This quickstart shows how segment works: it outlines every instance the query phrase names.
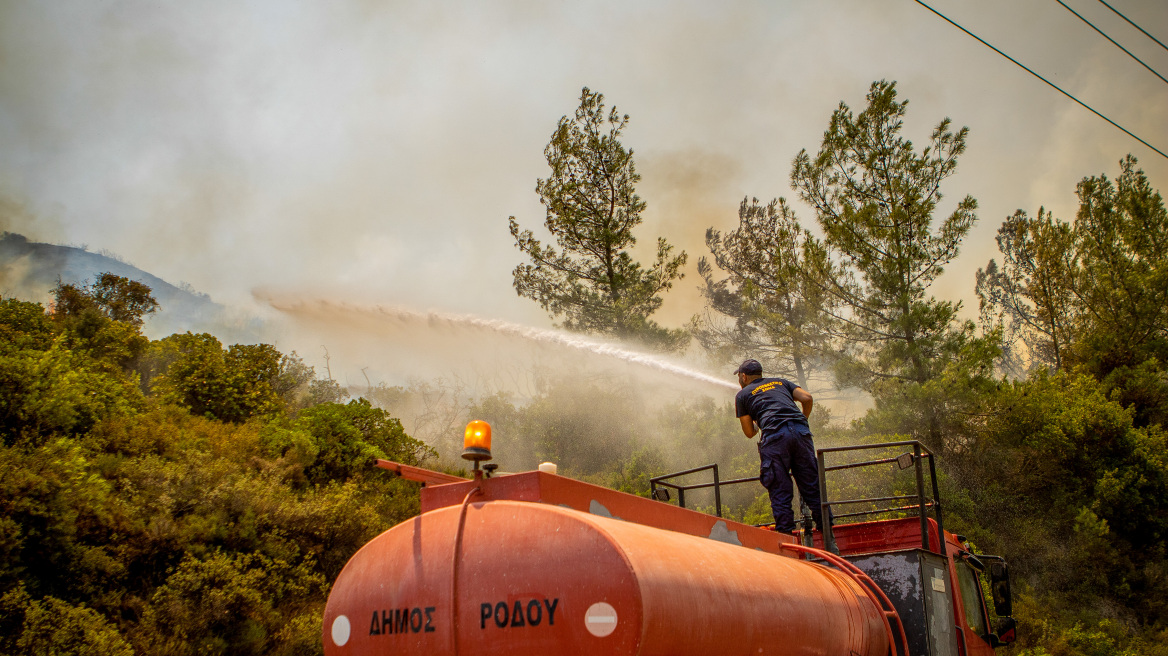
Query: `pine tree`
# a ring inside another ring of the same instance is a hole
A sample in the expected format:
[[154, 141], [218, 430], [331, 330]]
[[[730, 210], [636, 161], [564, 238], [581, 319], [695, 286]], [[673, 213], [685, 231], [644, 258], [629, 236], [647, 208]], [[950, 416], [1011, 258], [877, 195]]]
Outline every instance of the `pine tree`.
[[947, 118], [933, 130], [930, 143], [919, 155], [900, 133], [908, 101], [897, 101], [895, 82], [873, 82], [867, 97], [868, 107], [857, 116], [843, 102], [833, 115], [819, 153], [813, 158], [803, 149], [795, 159], [791, 182], [802, 198], [812, 206], [825, 237], [822, 244], [837, 272], [823, 271], [829, 293], [839, 305], [834, 315], [848, 326], [849, 336], [840, 373], [846, 381], [870, 391], [881, 380], [926, 383], [954, 356], [972, 327], [957, 321], [960, 303], [938, 300], [929, 294], [929, 286], [942, 272], [944, 266], [958, 254], [960, 243], [975, 221], [976, 200], [967, 195], [934, 231], [934, 213], [941, 199], [940, 184], [955, 171], [957, 157], [964, 152], [967, 127], [953, 133]]
[[[1004, 364], [1007, 372], [1019, 375], [1038, 365], [1045, 365], [1057, 370], [1063, 368], [1067, 350], [1079, 321], [1072, 283], [1078, 266], [1073, 227], [1040, 207], [1037, 217], [1031, 217], [1021, 210], [1016, 211], [999, 229], [997, 240], [1003, 259], [1001, 267], [993, 260], [976, 274], [976, 288], [984, 327], [1001, 327], [1004, 337]], [[1013, 346], [1018, 340], [1025, 346], [1021, 351]]]
[[843, 102], [834, 113], [816, 157], [802, 150], [793, 162], [792, 183], [802, 199], [813, 207], [823, 235], [824, 260], [810, 262], [834, 304], [827, 309], [844, 328], [834, 372], [839, 385], [859, 387], [873, 395], [877, 408], [865, 419], [869, 432], [890, 432], [913, 435], [938, 451], [967, 440], [969, 427], [964, 418], [976, 411], [977, 391], [989, 384], [997, 337], [976, 338], [974, 322], [959, 320], [960, 302], [940, 300], [930, 294], [930, 286], [958, 253], [961, 242], [975, 221], [976, 200], [966, 195], [951, 213], [934, 225], [934, 215], [942, 199], [941, 183], [955, 171], [958, 157], [964, 152], [968, 128], [952, 131], [948, 117], [935, 126], [929, 143], [919, 154], [901, 132], [908, 101], [897, 101], [895, 82], [877, 81], [870, 86], [865, 110], [856, 115]]
[[726, 234], [711, 228], [706, 232], [706, 243], [713, 257], [713, 265], [728, 275], [722, 279], [715, 279], [713, 266], [705, 257], [699, 261], [698, 270], [705, 283], [703, 292], [708, 304], [705, 314], [694, 317], [690, 328], [698, 340], [709, 352], [721, 354], [723, 360], [740, 360], [747, 356], [762, 359], [765, 371], [784, 374], [806, 389], [809, 381], [825, 368], [832, 338], [839, 327], [827, 311], [834, 307], [835, 299], [824, 291], [828, 287], [823, 278], [813, 278], [815, 272], [832, 272], [824, 252], [799, 224], [794, 212], [783, 198], [778, 198], [763, 206], [757, 199], [743, 200], [739, 208], [739, 226]]
[[622, 145], [619, 139], [630, 118], [619, 114], [614, 106], [606, 115], [603, 95], [584, 88], [574, 117], [562, 117], [544, 153], [552, 174], [537, 181], [536, 191], [546, 209], [545, 227], [555, 237], [559, 249], [541, 244], [529, 230], [521, 230], [514, 216], [509, 219], [510, 231], [519, 250], [531, 260], [514, 268], [514, 286], [519, 295], [535, 300], [553, 317], [560, 318], [565, 329], [640, 342], [656, 350], [673, 351], [684, 347], [689, 338], [684, 330], [664, 329], [649, 318], [662, 305], [663, 295], [682, 274], [687, 254], [671, 255], [673, 248], [662, 237], [657, 240], [656, 260], [648, 269], [633, 259], [628, 250], [637, 242], [632, 230], [641, 223], [645, 205], [634, 189], [640, 178], [634, 167], [633, 152]]

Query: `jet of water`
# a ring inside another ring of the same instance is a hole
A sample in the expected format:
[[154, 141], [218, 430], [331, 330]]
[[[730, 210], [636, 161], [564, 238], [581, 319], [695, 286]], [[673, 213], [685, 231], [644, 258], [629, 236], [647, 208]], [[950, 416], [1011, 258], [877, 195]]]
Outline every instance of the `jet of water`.
[[422, 312], [400, 307], [380, 305], [360, 306], [325, 300], [304, 301], [267, 298], [268, 304], [280, 311], [293, 314], [308, 310], [330, 314], [353, 312], [365, 315], [378, 314], [398, 321], [411, 322], [425, 322], [431, 325], [444, 325], [452, 327], [472, 327], [543, 343], [561, 346], [650, 368], [721, 387], [737, 390], [739, 385], [716, 377], [678, 365], [658, 356], [638, 352], [607, 343], [560, 331], [531, 327], [496, 319], [490, 319], [467, 314], [456, 314], [431, 311]]

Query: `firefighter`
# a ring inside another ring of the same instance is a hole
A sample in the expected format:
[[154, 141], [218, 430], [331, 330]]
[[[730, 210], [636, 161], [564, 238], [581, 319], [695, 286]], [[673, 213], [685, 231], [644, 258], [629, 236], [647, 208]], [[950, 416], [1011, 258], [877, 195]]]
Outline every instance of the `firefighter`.
[[794, 515], [792, 507], [793, 495], [792, 475], [803, 501], [809, 507], [816, 526], [821, 528], [822, 520], [815, 449], [807, 419], [813, 407], [813, 396], [794, 383], [782, 378], [762, 378], [762, 366], [756, 359], [746, 359], [735, 372], [742, 389], [735, 395], [736, 412], [747, 439], [761, 432], [758, 448], [761, 460], [760, 481], [768, 490], [777, 531], [788, 533], [795, 531]]

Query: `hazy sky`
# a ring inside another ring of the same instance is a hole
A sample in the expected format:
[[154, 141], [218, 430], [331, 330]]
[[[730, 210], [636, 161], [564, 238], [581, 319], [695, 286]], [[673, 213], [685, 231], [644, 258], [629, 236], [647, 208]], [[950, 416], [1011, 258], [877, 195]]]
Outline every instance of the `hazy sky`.
[[[945, 211], [967, 193], [979, 200], [979, 222], [935, 291], [945, 297], [971, 298], [974, 272], [996, 253], [995, 230], [1012, 210], [1046, 205], [1064, 220], [1074, 216], [1074, 184], [1086, 174], [1116, 174], [1121, 156], [1134, 152], [1158, 189], [1168, 189], [1168, 162], [909, 0], [682, 2], [382, 2], [367, 0], [316, 2], [160, 2], [0, 0], [0, 192], [10, 209], [5, 227], [42, 240], [107, 249], [169, 281], [186, 281], [224, 303], [251, 303], [253, 289], [471, 313], [546, 327], [550, 322], [533, 302], [514, 295], [510, 271], [521, 260], [506, 229], [509, 214], [539, 232], [544, 216], [533, 186], [548, 171], [542, 152], [560, 116], [573, 112], [584, 85], [632, 117], [625, 135], [643, 179], [638, 191], [648, 206], [640, 244], [650, 248], [659, 234], [690, 253], [689, 276], [673, 291], [658, 319], [678, 326], [698, 309], [696, 265], [706, 227], [732, 228], [743, 196], [796, 198], [789, 186], [790, 163], [801, 148], [816, 150], [831, 113], [842, 99], [859, 112], [872, 80], [893, 79], [909, 105], [905, 131], [920, 144], [943, 116], [971, 129], [967, 152], [946, 187]], [[1051, 0], [935, 0], [933, 5], [1162, 149], [1168, 149], [1168, 87]], [[1067, 1], [1163, 74], [1168, 74], [1168, 54], [1094, 0]], [[1168, 2], [1112, 0], [1113, 6], [1168, 42]], [[800, 217], [811, 224], [811, 212], [795, 201]]]

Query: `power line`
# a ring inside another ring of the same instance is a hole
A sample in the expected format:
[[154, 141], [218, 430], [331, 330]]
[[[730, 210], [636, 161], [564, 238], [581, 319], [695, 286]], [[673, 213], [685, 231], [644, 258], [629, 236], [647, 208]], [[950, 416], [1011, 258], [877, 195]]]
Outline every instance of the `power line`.
[[1146, 141], [1075, 97], [1053, 83], [971, 32], [931, 7], [921, 0], [913, 0], [919, 4], [962, 31], [1044, 82], [1067, 97], [1138, 141], [1168, 160], [1168, 154], [1153, 146]]
[[1105, 1], [1103, 0], [1098, 0], [1103, 4], [1138, 30], [1166, 50], [1168, 50], [1168, 46], [1167, 46], [1128, 18]]
[[1096, 26], [1066, 4], [1061, 0], [1055, 0], [1061, 5], [1101, 35], [1123, 51], [1130, 57], [1139, 63], [1167, 84], [1168, 80], [1161, 75], [1101, 30]]

